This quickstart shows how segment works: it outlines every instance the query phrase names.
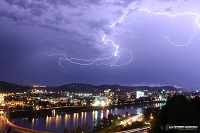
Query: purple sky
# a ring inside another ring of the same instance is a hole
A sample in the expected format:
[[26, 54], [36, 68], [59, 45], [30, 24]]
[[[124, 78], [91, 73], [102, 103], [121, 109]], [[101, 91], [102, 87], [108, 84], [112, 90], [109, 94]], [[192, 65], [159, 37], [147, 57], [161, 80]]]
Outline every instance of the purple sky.
[[[27, 85], [58, 85], [67, 83], [78, 82], [96, 84], [119, 84], [123, 85], [142, 84], [151, 84], [174, 85], [186, 87], [195, 86], [200, 86], [200, 41], [199, 37], [200, 33], [200, 26], [196, 20], [200, 12], [198, 5], [200, 5], [200, 1], [196, 0], [0, 0], [0, 80]], [[171, 16], [166, 13], [173, 15], [179, 13], [186, 13], [183, 15]], [[190, 41], [189, 45], [185, 45]], [[195, 32], [196, 27], [196, 34], [193, 36]], [[172, 43], [176, 44], [176, 46], [171, 44]]]

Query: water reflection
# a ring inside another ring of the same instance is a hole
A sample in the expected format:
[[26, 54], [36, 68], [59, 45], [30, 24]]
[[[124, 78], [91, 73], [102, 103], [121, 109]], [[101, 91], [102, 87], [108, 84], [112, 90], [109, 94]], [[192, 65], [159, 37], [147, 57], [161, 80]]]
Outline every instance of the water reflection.
[[68, 127], [69, 126], [70, 118], [71, 115], [67, 114], [65, 114], [65, 120], [64, 118], [65, 127]]
[[81, 123], [86, 123], [86, 119], [87, 113], [85, 112], [81, 112]]
[[55, 118], [56, 129], [60, 127], [61, 121], [61, 116], [57, 114]]
[[[51, 125], [50, 126], [51, 122], [51, 118], [53, 117], [49, 116], [51, 117], [47, 116], [46, 119], [46, 126], [48, 129]], [[34, 119], [33, 118], [33, 120], [34, 120]]]
[[108, 118], [109, 112], [108, 108], [106, 111], [106, 113], [105, 117]]
[[94, 112], [95, 116], [95, 118], [91, 121], [97, 120], [98, 116], [98, 111], [96, 111]]
[[99, 118], [103, 118], [104, 114], [103, 116], [104, 110], [101, 110], [101, 117]]
[[33, 129], [34, 125], [34, 118], [32, 120], [32, 124], [31, 126]]
[[[140, 113], [141, 113], [143, 107], [128, 107], [126, 108], [116, 109], [118, 108], [108, 110], [108, 109], [101, 110], [95, 111], [82, 112], [78, 113], [66, 114], [58, 114], [50, 116], [36, 118], [32, 118], [32, 119], [33, 120], [24, 122], [23, 118], [16, 118], [12, 119], [12, 122], [18, 125], [23, 126], [29, 128], [35, 129], [43, 131], [55, 131], [59, 133], [63, 133], [64, 128], [68, 128], [70, 130], [80, 125], [81, 126], [86, 123], [88, 123], [92, 127], [94, 126], [94, 122], [97, 118], [101, 118], [105, 117], [108, 118], [108, 116], [110, 113], [114, 115], [114, 114], [119, 115], [125, 115], [126, 111], [127, 112], [130, 114], [135, 113], [133, 114]], [[156, 107], [161, 107], [165, 104], [163, 103], [157, 103], [152, 106]]]
[[78, 123], [79, 113], [75, 113], [71, 116], [73, 116], [73, 120], [74, 124], [73, 123], [74, 127], [76, 127], [78, 126]]

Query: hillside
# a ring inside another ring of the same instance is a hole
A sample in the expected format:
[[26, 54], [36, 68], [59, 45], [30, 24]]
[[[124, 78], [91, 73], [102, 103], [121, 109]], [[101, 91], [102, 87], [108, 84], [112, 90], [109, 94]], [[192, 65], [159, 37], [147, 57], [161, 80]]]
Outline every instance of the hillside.
[[26, 86], [18, 85], [13, 83], [3, 82], [5, 81], [0, 81], [0, 93], [9, 93], [22, 92], [27, 91], [27, 90], [32, 88], [28, 86]]
[[[143, 90], [154, 91], [163, 90], [177, 91], [178, 89], [172, 86], [162, 86], [158, 87], [142, 86], [133, 86], [135, 87], [129, 86], [111, 85], [103, 85], [97, 86], [89, 84], [79, 83], [75, 83], [71, 84], [66, 84], [64, 85], [51, 87], [41, 88], [39, 89], [45, 89], [51, 91], [61, 91], [78, 92], [96, 92], [96, 93], [104, 91], [106, 89], [111, 89], [111, 91], [115, 91], [118, 90], [122, 91], [129, 92], [137, 90]], [[26, 86], [18, 85], [13, 83], [3, 82], [5, 81], [0, 81], [0, 93], [12, 93], [28, 91], [29, 90], [34, 88], [31, 86]]]

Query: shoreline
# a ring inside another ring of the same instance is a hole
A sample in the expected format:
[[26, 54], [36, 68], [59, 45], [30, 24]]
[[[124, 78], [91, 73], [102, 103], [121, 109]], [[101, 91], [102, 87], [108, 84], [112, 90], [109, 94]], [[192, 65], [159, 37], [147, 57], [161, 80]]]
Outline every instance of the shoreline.
[[52, 115], [52, 111], [55, 111], [56, 114], [64, 113], [67, 114], [71, 114], [75, 113], [91, 111], [96, 110], [112, 109], [119, 108], [134, 107], [147, 106], [152, 105], [156, 103], [166, 103], [164, 102], [144, 102], [140, 103], [134, 103], [118, 105], [104, 106], [67, 106], [55, 107], [43, 109], [37, 110], [27, 111], [23, 110], [17, 111], [9, 111], [10, 118], [25, 117], [40, 117], [50, 115]]

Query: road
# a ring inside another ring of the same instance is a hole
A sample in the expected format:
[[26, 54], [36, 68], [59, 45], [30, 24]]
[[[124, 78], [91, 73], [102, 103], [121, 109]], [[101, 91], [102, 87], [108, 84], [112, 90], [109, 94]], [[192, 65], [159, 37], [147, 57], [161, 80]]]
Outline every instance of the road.
[[124, 131], [116, 132], [117, 133], [147, 133], [145, 131], [148, 129], [150, 129], [150, 127], [145, 127], [141, 128], [138, 128]]
[[[139, 114], [137, 115], [132, 117], [126, 118], [128, 119], [122, 120], [119, 124], [119, 125], [123, 125], [130, 124], [133, 122], [139, 121], [143, 119], [143, 114]], [[117, 132], [115, 133], [147, 133], [145, 131], [148, 129], [150, 129], [150, 126], [147, 127], [139, 128], [123, 131]]]
[[0, 116], [0, 133], [1, 133], [5, 132], [8, 127], [7, 124], [7, 120], [4, 116]]
[[143, 118], [143, 114], [139, 114], [137, 115], [132, 117], [126, 118], [128, 119], [123, 120], [118, 124], [120, 125], [125, 125], [133, 123], [131, 122], [141, 121]]

